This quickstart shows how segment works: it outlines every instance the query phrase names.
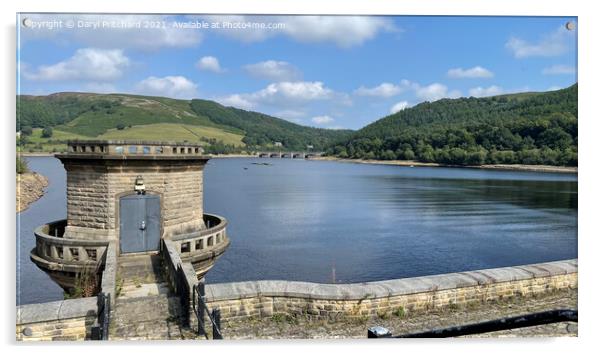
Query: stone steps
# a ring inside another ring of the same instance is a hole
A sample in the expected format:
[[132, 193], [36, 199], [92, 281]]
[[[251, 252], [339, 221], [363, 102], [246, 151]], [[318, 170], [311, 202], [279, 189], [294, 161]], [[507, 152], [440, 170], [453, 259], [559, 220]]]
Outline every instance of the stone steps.
[[157, 254], [150, 255], [130, 255], [119, 257], [118, 262], [118, 277], [121, 281], [121, 289], [111, 313], [110, 338], [117, 340], [158, 340], [183, 339], [185, 334], [180, 328], [180, 300], [172, 292], [164, 279], [161, 256]]
[[162, 261], [160, 255], [124, 256], [118, 258], [118, 271], [119, 277], [123, 282], [123, 286], [132, 285], [136, 285], [152, 283], [160, 283], [165, 282], [162, 265]]
[[183, 335], [180, 329], [180, 309], [179, 298], [163, 294], [158, 295], [129, 298], [118, 298], [111, 315], [110, 335], [111, 339], [120, 340], [173, 339], [182, 339]]

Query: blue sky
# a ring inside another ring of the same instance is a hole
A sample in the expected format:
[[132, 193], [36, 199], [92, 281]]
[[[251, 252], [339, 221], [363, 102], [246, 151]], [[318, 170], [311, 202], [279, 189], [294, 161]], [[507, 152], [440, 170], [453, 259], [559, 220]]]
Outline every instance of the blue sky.
[[[434, 101], [445, 97], [484, 96], [523, 91], [544, 91], [567, 87], [577, 81], [576, 17], [450, 17], [360, 16], [201, 16], [34, 14], [23, 14], [18, 17], [18, 93], [39, 95], [65, 91], [134, 93], [187, 99], [200, 98], [215, 100], [225, 105], [262, 112], [305, 125], [320, 127], [357, 129], [388, 114], [424, 101]], [[567, 30], [566, 22], [572, 22], [576, 28]], [[200, 26], [204, 23], [210, 28], [181, 28]], [[255, 28], [262, 25], [276, 28]]]

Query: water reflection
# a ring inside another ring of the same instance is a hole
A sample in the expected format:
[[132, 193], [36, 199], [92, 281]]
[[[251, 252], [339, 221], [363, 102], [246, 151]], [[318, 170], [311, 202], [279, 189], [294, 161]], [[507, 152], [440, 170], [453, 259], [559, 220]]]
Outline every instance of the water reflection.
[[[331, 282], [334, 265], [338, 282], [360, 282], [574, 258], [577, 254], [577, 180], [575, 175], [438, 168], [417, 168], [278, 159], [213, 159], [205, 169], [205, 211], [225, 216], [229, 221], [230, 248], [206, 277], [209, 282], [240, 281], [262, 279], [280, 279]], [[28, 252], [34, 245], [33, 226], [65, 217], [65, 174], [60, 162], [52, 158], [31, 158], [30, 166], [51, 178], [48, 194], [21, 215], [19, 249], [20, 271], [23, 281], [20, 291], [23, 303], [53, 300], [61, 297], [60, 289], [29, 261]], [[256, 161], [271, 162], [272, 166], [253, 165]]]
[[467, 169], [409, 168], [305, 161], [271, 160], [274, 166], [241, 165], [244, 161], [217, 161], [206, 170], [206, 208], [228, 216], [230, 220], [231, 248], [207, 277], [209, 281], [236, 281], [254, 279], [289, 279], [324, 282], [330, 282], [333, 263], [336, 268], [337, 280], [343, 282], [358, 282], [472, 269], [539, 262], [576, 257], [576, 237], [577, 189], [576, 176], [550, 174]]

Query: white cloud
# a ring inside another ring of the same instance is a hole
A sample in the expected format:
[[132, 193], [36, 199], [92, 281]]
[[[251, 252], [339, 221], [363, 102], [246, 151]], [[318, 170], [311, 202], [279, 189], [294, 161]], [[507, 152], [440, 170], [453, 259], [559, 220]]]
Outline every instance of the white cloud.
[[458, 68], [454, 68], [447, 71], [447, 76], [451, 78], [490, 78], [495, 75], [489, 70], [480, 66], [476, 66], [468, 69]]
[[279, 108], [281, 113], [289, 114], [287, 118], [297, 118], [301, 116], [301, 112], [307, 108], [306, 105], [312, 103], [325, 102], [345, 105], [349, 105], [347, 94], [336, 92], [327, 87], [321, 82], [317, 81], [313, 82], [301, 81], [295, 82], [282, 82], [272, 83], [260, 90], [249, 93], [237, 93], [226, 96], [213, 98], [217, 101], [223, 104], [249, 110], [262, 106], [260, 110], [265, 110], [267, 106]]
[[267, 104], [286, 107], [291, 104], [298, 104], [309, 101], [330, 99], [334, 96], [334, 92], [330, 89], [325, 87], [323, 83], [318, 81], [314, 82], [308, 82], [301, 81], [297, 82], [284, 82], [272, 83], [263, 89], [249, 94], [237, 94], [231, 95], [240, 101], [250, 102], [254, 106], [258, 104]]
[[405, 87], [406, 88], [410, 88], [415, 89], [420, 86], [418, 84], [406, 79], [402, 79], [404, 80], [401, 80], [401, 86]]
[[31, 72], [27, 70], [23, 72], [24, 77], [31, 80], [50, 81], [80, 80], [99, 81], [107, 81], [117, 79], [121, 77], [125, 68], [130, 64], [130, 60], [124, 55], [122, 50], [115, 49], [111, 50], [91, 48], [83, 48], [77, 50], [73, 56], [63, 61], [50, 65], [41, 65], [35, 71]]
[[313, 123], [320, 125], [326, 124], [334, 122], [334, 119], [331, 117], [327, 115], [324, 115], [320, 116], [316, 116], [311, 119]]
[[219, 61], [216, 57], [210, 56], [204, 56], [197, 61], [196, 66], [199, 70], [210, 71], [216, 73], [221, 73], [225, 71], [225, 70], [221, 68]]
[[515, 37], [511, 37], [504, 46], [512, 52], [515, 58], [523, 58], [539, 56], [542, 57], [549, 57], [561, 55], [567, 52], [570, 38], [575, 35], [574, 32], [566, 30], [564, 26], [560, 26], [556, 31], [546, 35], [537, 43], [531, 43], [523, 39]]
[[458, 98], [463, 94], [458, 90], [449, 90], [445, 85], [438, 83], [434, 83], [426, 86], [418, 86], [416, 89], [416, 96], [420, 99], [427, 101], [435, 101], [444, 98]]
[[290, 36], [302, 42], [318, 42], [327, 41], [336, 43], [339, 47], [350, 47], [361, 44], [368, 40], [373, 38], [381, 31], [390, 31], [394, 30], [394, 26], [390, 20], [380, 17], [358, 16], [295, 16], [293, 17], [288, 17], [287, 25], [285, 31]]
[[360, 96], [381, 97], [386, 98], [394, 96], [400, 94], [402, 91], [402, 87], [394, 84], [385, 82], [375, 87], [371, 88], [367, 88], [362, 86], [354, 91], [355, 94]]
[[[418, 83], [403, 78], [398, 84], [384, 83], [376, 87], [370, 88], [361, 87], [353, 92], [357, 95], [379, 97], [389, 98], [407, 91], [412, 91], [418, 100], [423, 101], [435, 101], [444, 98], [457, 98], [462, 96], [462, 92], [458, 90], [451, 90], [446, 86], [440, 83], [434, 83], [424, 86]], [[394, 113], [395, 107], [402, 104], [402, 103], [407, 101], [402, 101], [391, 107], [391, 112]]]
[[250, 110], [255, 107], [255, 104], [245, 98], [240, 94], [234, 94], [229, 96], [215, 99], [221, 104], [226, 106], [230, 106], [246, 110]]
[[151, 76], [137, 83], [135, 88], [138, 93], [151, 95], [164, 96], [175, 98], [182, 98], [187, 99], [195, 97], [197, 93], [197, 85], [183, 76], [173, 76], [157, 77]]
[[501, 87], [494, 85], [491, 86], [486, 88], [484, 88], [479, 86], [474, 88], [469, 89], [469, 95], [475, 97], [483, 97], [499, 95], [504, 93], [505, 92]]
[[218, 22], [224, 24], [268, 24], [273, 28], [258, 28], [254, 26], [242, 28], [221, 28], [218, 33], [243, 42], [253, 42], [262, 41], [268, 38], [279, 35], [285, 35], [297, 41], [306, 43], [331, 42], [340, 47], [347, 48], [361, 44], [375, 37], [381, 32], [399, 31], [390, 19], [382, 17], [361, 16], [241, 16], [210, 15], [201, 17], [212, 22]]
[[293, 65], [287, 62], [283, 61], [269, 60], [244, 66], [245, 71], [250, 75], [256, 78], [277, 82], [280, 81], [296, 81], [302, 77], [301, 71]]
[[547, 67], [542, 70], [542, 74], [547, 75], [570, 75], [575, 74], [576, 70], [575, 67], [567, 65], [552, 65], [554, 66]]
[[562, 89], [562, 87], [560, 86], [552, 86], [546, 89], [548, 90], [545, 91], [554, 91]]
[[331, 98], [333, 94], [332, 90], [325, 87], [323, 83], [318, 81], [312, 82], [301, 82], [282, 82], [269, 84], [267, 87], [253, 94], [254, 98], [263, 102], [272, 102], [279, 99], [283, 99], [293, 101], [298, 101], [321, 100]]
[[392, 106], [390, 110], [390, 113], [393, 114], [405, 109], [409, 107], [411, 105], [406, 101], [400, 101]]
[[[145, 51], [153, 51], [163, 48], [177, 48], [194, 47], [200, 44], [202, 40], [201, 30], [182, 29], [171, 27], [171, 21], [175, 20], [175, 16], [150, 15], [89, 14], [88, 14], [32, 14], [26, 16], [33, 21], [51, 21], [55, 20], [64, 22], [73, 21], [75, 29], [57, 28], [52, 30], [21, 27], [21, 39], [23, 43], [32, 39], [41, 38], [52, 39], [63, 42], [71, 42], [80, 43], [86, 46], [101, 48], [120, 48], [130, 50], [138, 49]], [[147, 28], [132, 26], [142, 22], [153, 23], [158, 23], [162, 21], [167, 22], [165, 27]], [[91, 27], [81, 27], [86, 24], [91, 25], [98, 22], [109, 21], [116, 25], [110, 28], [102, 27], [97, 28]]]

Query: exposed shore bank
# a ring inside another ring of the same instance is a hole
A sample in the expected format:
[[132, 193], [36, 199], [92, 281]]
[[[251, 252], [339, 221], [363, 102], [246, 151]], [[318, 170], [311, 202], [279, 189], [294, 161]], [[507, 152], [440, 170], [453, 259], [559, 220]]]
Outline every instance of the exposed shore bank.
[[407, 160], [371, 160], [345, 159], [328, 156], [326, 157], [314, 157], [310, 160], [325, 161], [333, 161], [351, 163], [370, 164], [402, 166], [415, 167], [442, 167], [465, 168], [490, 169], [499, 170], [510, 170], [521, 171], [540, 172], [563, 173], [577, 173], [577, 167], [560, 166], [540, 165], [503, 164], [466, 166], [454, 165], [450, 165], [435, 163], [429, 163]]
[[20, 212], [28, 208], [30, 204], [36, 201], [43, 196], [45, 192], [44, 190], [48, 185], [48, 179], [44, 176], [34, 172], [29, 172], [22, 174], [17, 174], [16, 208], [16, 212]]

